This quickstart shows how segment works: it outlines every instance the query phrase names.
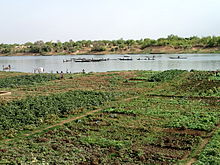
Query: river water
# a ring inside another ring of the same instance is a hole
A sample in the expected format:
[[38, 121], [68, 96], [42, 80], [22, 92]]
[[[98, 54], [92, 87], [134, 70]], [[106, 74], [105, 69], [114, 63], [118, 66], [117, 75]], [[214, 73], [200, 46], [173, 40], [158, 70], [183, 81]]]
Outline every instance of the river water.
[[[87, 72], [102, 72], [111, 71], [134, 70], [149, 70], [160, 71], [173, 69], [192, 70], [190, 69], [199, 70], [220, 70], [220, 54], [179, 54], [181, 55], [173, 54], [165, 54], [143, 55], [136, 54], [134, 55], [127, 55], [130, 57], [123, 57], [126, 55], [82, 55], [48, 56], [8, 56], [0, 57], [0, 70], [3, 70], [3, 65], [6, 66], [11, 65], [12, 68], [11, 71], [26, 72], [33, 72], [34, 68], [39, 67], [43, 67], [47, 73], [56, 72], [56, 71], [71, 72], [71, 73], [80, 72], [84, 69]], [[92, 58], [96, 59], [101, 58], [109, 58], [109, 61], [95, 62], [63, 62], [63, 60], [67, 60], [72, 58]], [[118, 58], [131, 58], [134, 60], [124, 60], [122, 61]], [[152, 58], [154, 56], [154, 60], [137, 60], [140, 59], [147, 59], [148, 57]], [[173, 57], [177, 57], [181, 57], [178, 59], [170, 59]]]

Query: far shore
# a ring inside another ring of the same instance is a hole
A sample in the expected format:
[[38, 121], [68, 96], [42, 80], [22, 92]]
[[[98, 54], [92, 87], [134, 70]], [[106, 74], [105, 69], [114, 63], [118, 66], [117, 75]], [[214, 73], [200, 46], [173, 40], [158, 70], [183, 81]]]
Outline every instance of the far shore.
[[75, 52], [69, 52], [65, 51], [59, 52], [38, 53], [14, 53], [0, 54], [0, 56], [44, 56], [63, 55], [99, 55], [118, 54], [220, 54], [220, 47], [208, 48], [195, 47], [188, 49], [175, 48], [167, 46], [156, 46], [154, 47], [148, 47], [143, 50], [141, 49], [135, 49], [115, 51], [106, 50], [104, 51], [93, 51], [86, 49], [82, 49]]

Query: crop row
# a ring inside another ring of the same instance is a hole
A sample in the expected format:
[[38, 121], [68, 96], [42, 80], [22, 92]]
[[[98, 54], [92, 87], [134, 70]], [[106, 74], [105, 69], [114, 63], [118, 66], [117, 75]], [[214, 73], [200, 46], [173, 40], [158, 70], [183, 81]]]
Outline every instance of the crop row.
[[44, 96], [30, 97], [22, 100], [14, 101], [0, 107], [0, 130], [18, 129], [22, 129], [26, 126], [29, 125], [33, 126], [37, 126], [43, 123], [49, 115], [55, 115], [59, 117], [63, 115], [67, 114], [76, 109], [80, 108], [84, 108], [97, 106], [102, 104], [106, 101], [113, 99], [113, 94], [101, 92], [87, 91], [71, 91], [59, 94], [55, 94], [48, 96]]
[[11, 77], [4, 78], [0, 79], [0, 88], [11, 87], [15, 87], [23, 85], [32, 85], [36, 83], [38, 83], [54, 80], [58, 79], [56, 75], [54, 74], [36, 74], [32, 75], [23, 75]]

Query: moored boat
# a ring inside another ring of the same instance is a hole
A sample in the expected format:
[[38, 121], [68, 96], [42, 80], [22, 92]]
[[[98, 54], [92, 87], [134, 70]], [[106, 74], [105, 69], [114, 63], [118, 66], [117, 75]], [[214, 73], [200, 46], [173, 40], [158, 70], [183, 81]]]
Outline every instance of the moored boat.
[[177, 56], [179, 57], [168, 57], [171, 59], [187, 59], [187, 57], [183, 57]]

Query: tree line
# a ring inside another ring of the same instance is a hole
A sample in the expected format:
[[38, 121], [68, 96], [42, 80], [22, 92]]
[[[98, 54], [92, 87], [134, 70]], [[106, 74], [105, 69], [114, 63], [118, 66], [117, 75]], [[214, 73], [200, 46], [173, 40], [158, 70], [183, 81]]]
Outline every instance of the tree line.
[[177, 49], [190, 49], [194, 47], [209, 48], [220, 47], [220, 36], [216, 36], [200, 37], [195, 36], [186, 38], [180, 37], [176, 35], [169, 35], [169, 37], [156, 39], [156, 40], [148, 38], [137, 40], [125, 40], [121, 39], [117, 40], [103, 40], [95, 41], [87, 40], [75, 41], [71, 40], [67, 42], [59, 42], [61, 41], [54, 42], [50, 41], [50, 42], [37, 41], [33, 43], [32, 42], [28, 42], [24, 44], [0, 44], [0, 54], [23, 53], [32, 53], [36, 54], [53, 53], [75, 53], [80, 50], [86, 49], [92, 52], [110, 51], [114, 52], [119, 50], [132, 49], [138, 49], [143, 50], [148, 47], [167, 46]]

